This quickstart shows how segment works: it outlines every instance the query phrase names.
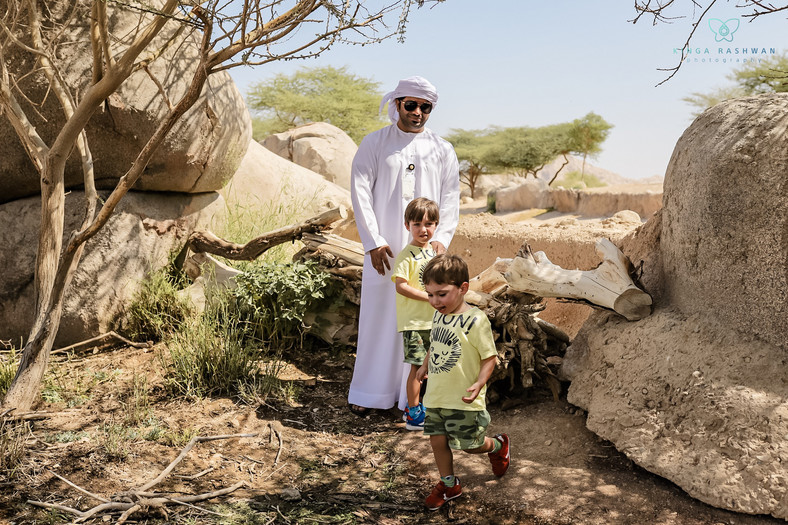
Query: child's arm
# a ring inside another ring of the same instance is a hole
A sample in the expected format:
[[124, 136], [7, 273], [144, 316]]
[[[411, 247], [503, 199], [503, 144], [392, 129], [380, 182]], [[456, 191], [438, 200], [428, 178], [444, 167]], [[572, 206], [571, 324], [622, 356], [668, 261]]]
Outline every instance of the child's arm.
[[428, 297], [426, 291], [420, 290], [409, 285], [406, 279], [400, 277], [396, 277], [396, 284], [395, 284], [397, 293], [405, 297], [412, 299], [424, 301], [428, 301]]
[[481, 361], [481, 366], [479, 374], [475, 383], [474, 383], [465, 391], [470, 392], [468, 396], [462, 398], [463, 402], [470, 404], [477, 398], [480, 392], [491, 376], [495, 368], [497, 359], [497, 355], [494, 355]]

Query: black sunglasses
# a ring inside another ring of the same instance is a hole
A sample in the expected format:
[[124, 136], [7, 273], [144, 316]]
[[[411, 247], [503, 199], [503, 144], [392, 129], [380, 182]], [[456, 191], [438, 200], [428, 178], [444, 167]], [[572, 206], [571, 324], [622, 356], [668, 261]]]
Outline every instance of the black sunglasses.
[[423, 114], [427, 114], [431, 113], [433, 107], [432, 103], [427, 102], [419, 104], [419, 103], [413, 100], [403, 101], [402, 104], [403, 107], [406, 111], [410, 112], [414, 111], [418, 106]]

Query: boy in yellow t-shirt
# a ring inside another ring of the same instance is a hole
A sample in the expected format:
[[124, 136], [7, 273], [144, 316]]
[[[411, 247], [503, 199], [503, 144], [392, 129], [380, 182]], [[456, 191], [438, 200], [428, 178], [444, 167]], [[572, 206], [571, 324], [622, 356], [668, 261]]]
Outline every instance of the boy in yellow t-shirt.
[[506, 473], [510, 463], [509, 440], [507, 434], [499, 434], [491, 438], [485, 436], [490, 420], [485, 401], [486, 385], [496, 365], [497, 355], [490, 323], [485, 313], [467, 304], [464, 299], [469, 287], [469, 275], [466, 263], [459, 256], [442, 254], [435, 257], [425, 266], [422, 277], [430, 303], [436, 311], [433, 317], [430, 349], [417, 373], [417, 379], [421, 380], [430, 373], [424, 398], [426, 409], [424, 432], [429, 437], [441, 479], [426, 499], [425, 504], [429, 510], [437, 510], [447, 501], [462, 495], [460, 479], [454, 475], [452, 450], [461, 450], [473, 454], [487, 453], [495, 476], [500, 477]]
[[425, 265], [436, 255], [429, 243], [439, 222], [439, 207], [434, 201], [421, 197], [409, 202], [404, 214], [405, 228], [410, 232], [411, 238], [410, 243], [396, 256], [392, 277], [397, 293], [396, 297], [397, 329], [403, 335], [405, 355], [404, 362], [411, 365], [406, 385], [406, 391], [408, 406], [403, 415], [408, 430], [422, 430], [425, 415], [423, 406], [419, 399], [421, 382], [416, 380], [416, 373], [423, 362], [429, 345], [429, 335], [432, 324], [433, 310], [429, 303], [421, 281], [421, 274]]

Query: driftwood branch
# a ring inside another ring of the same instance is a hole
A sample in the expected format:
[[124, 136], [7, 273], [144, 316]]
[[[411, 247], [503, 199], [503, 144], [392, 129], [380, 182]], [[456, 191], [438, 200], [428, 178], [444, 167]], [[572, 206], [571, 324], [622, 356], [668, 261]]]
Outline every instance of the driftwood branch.
[[242, 245], [224, 240], [209, 231], [196, 231], [192, 233], [174, 262], [174, 266], [178, 269], [182, 268], [189, 250], [196, 253], [209, 253], [233, 260], [254, 260], [266, 251], [274, 247], [300, 238], [306, 233], [321, 231], [336, 222], [347, 217], [347, 209], [342, 205], [298, 224], [287, 226], [259, 236]]
[[109, 346], [113, 343], [118, 343], [137, 348], [149, 348], [151, 344], [145, 343], [140, 343], [134, 342], [112, 331], [100, 335], [71, 345], [51, 351], [51, 355], [73, 352], [92, 347], [101, 346]]
[[179, 455], [153, 480], [147, 483], [138, 489], [114, 495], [112, 499], [107, 499], [97, 495], [79, 486], [54, 472], [50, 472], [71, 487], [101, 503], [85, 511], [58, 504], [29, 500], [28, 503], [35, 506], [57, 510], [71, 514], [76, 517], [74, 523], [80, 523], [104, 513], [120, 512], [121, 514], [116, 523], [123, 524], [134, 514], [141, 511], [146, 512], [151, 509], [159, 509], [166, 514], [166, 505], [170, 504], [185, 505], [193, 507], [192, 503], [203, 501], [228, 494], [238, 489], [244, 485], [244, 480], [226, 488], [201, 494], [184, 496], [174, 496], [148, 492], [148, 489], [163, 481], [175, 467], [197, 443], [226, 439], [257, 436], [257, 433], [213, 436], [196, 436], [184, 447]]
[[543, 252], [533, 253], [527, 243], [512, 261], [504, 275], [509, 285], [513, 289], [545, 297], [566, 298], [585, 301], [594, 306], [598, 306], [615, 311], [631, 321], [642, 319], [651, 313], [652, 300], [650, 295], [636, 286], [628, 274], [631, 264], [627, 258], [610, 240], [602, 238], [596, 243], [596, 252], [603, 260], [595, 269], [587, 271], [564, 269], [552, 263]]

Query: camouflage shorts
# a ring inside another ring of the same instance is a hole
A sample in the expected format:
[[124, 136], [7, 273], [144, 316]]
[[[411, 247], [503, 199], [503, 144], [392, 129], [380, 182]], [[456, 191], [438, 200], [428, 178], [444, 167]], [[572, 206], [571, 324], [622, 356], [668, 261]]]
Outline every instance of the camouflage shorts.
[[406, 330], [402, 332], [404, 343], [404, 362], [413, 365], [420, 366], [423, 364], [430, 342], [430, 330], [422, 330], [416, 331]]
[[453, 409], [427, 408], [424, 429], [424, 435], [446, 435], [448, 439], [448, 444], [451, 449], [458, 450], [466, 450], [478, 448], [484, 445], [486, 430], [490, 422], [490, 416], [486, 410], [476, 411], [469, 411]]

